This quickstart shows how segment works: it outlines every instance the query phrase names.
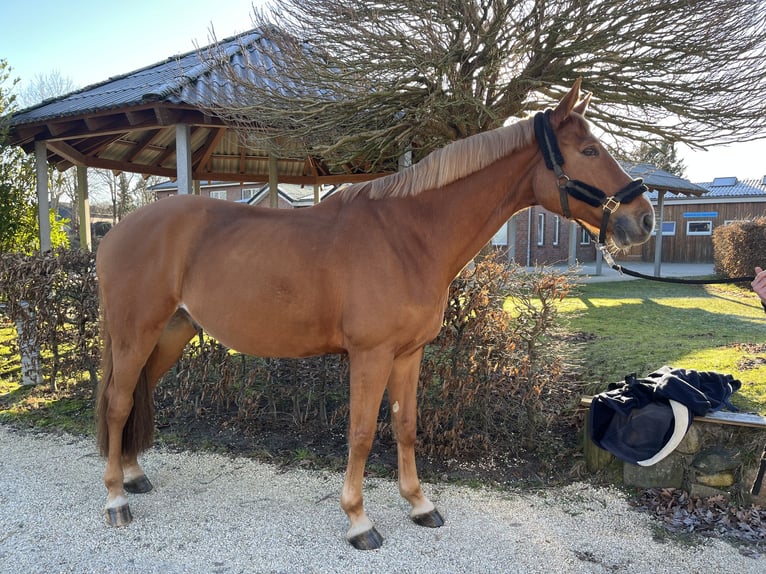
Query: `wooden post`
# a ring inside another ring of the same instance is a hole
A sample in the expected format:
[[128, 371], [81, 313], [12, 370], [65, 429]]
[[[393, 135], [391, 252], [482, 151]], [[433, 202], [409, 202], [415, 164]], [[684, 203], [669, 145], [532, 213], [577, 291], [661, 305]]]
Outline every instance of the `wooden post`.
[[38, 206], [38, 215], [40, 238], [40, 252], [51, 251], [51, 238], [50, 211], [47, 162], [47, 147], [45, 141], [35, 141], [36, 182]]
[[278, 200], [278, 164], [276, 155], [271, 151], [269, 154], [269, 206], [272, 208], [278, 208], [279, 205]]
[[517, 229], [517, 219], [515, 215], [509, 219], [507, 223], [508, 243], [508, 258], [509, 262], [516, 263], [516, 247], [517, 243], [516, 239]]
[[80, 245], [81, 249], [90, 251], [92, 247], [91, 229], [87, 170], [86, 166], [79, 165], [76, 167], [77, 177], [77, 199], [80, 230], [79, 228]]
[[190, 126], [187, 124], [176, 124], [176, 164], [177, 174], [178, 194], [193, 194], [193, 183], [191, 153], [191, 137]]
[[575, 221], [571, 221], [570, 224], [568, 259], [568, 267], [575, 267], [577, 263], [576, 258], [578, 238], [578, 225]]
[[662, 257], [662, 228], [664, 213], [664, 197], [665, 191], [658, 190], [658, 201], [657, 205], [658, 215], [658, 221], [656, 222], [655, 233], [655, 246], [654, 269], [654, 276], [660, 276], [661, 263]]

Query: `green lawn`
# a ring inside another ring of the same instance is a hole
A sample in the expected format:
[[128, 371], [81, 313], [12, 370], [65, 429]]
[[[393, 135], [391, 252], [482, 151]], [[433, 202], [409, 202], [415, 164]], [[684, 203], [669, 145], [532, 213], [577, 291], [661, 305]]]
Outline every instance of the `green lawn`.
[[623, 380], [626, 375], [634, 372], [642, 376], [663, 365], [702, 371], [714, 371], [731, 374], [742, 381], [742, 388], [735, 396], [735, 403], [744, 408], [766, 413], [766, 315], [756, 296], [749, 290], [731, 286], [688, 286], [637, 280], [615, 282], [582, 284], [560, 304], [560, 310], [569, 317], [571, 330], [584, 335], [582, 379], [589, 383], [587, 392], [600, 392], [607, 383]]

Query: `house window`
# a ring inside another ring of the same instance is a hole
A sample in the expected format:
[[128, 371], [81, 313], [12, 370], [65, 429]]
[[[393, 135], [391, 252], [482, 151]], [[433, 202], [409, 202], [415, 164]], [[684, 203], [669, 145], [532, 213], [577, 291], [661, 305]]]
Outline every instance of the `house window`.
[[[676, 232], [676, 221], [662, 221], [662, 236], [675, 236]], [[653, 235], [657, 236], [657, 227], [655, 227], [653, 231]]]
[[241, 192], [241, 199], [246, 200], [251, 198], [256, 195], [256, 194], [258, 190], [255, 188], [243, 188]]
[[554, 216], [553, 221], [553, 245], [558, 247], [560, 238], [560, 216]]
[[501, 226], [501, 227], [496, 233], [493, 237], [491, 241], [492, 245], [499, 246], [508, 246], [508, 224], [506, 223]]
[[221, 199], [226, 200], [227, 198], [227, 192], [225, 191], [210, 191], [210, 197], [216, 199]]
[[545, 219], [545, 215], [546, 214], [542, 213], [537, 215], [537, 245], [540, 246], [544, 245], [544, 235]]
[[687, 229], [686, 231], [688, 236], [697, 235], [712, 235], [712, 220], [700, 220], [696, 221], [687, 221]]
[[591, 236], [587, 229], [583, 228], [585, 227], [580, 227], [580, 245], [589, 245], [591, 242]]

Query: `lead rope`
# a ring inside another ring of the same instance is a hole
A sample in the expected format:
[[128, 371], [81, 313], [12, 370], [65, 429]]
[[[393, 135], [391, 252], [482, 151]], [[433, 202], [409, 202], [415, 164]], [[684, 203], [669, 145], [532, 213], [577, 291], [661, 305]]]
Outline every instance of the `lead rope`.
[[620, 265], [616, 264], [606, 245], [599, 243], [597, 247], [601, 253], [604, 260], [610, 267], [621, 274], [643, 279], [660, 282], [683, 284], [730, 284], [751, 282], [756, 278], [753, 276], [728, 278], [706, 279], [687, 279], [667, 277], [660, 277], [652, 275], [648, 275], [628, 269]]

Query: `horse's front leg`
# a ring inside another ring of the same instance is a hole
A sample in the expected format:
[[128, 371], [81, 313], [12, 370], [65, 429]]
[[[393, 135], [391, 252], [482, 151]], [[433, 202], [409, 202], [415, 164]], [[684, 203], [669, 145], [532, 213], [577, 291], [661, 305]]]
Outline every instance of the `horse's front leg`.
[[350, 366], [350, 401], [349, 454], [346, 474], [341, 495], [341, 506], [351, 522], [346, 538], [356, 549], [375, 549], [380, 547], [383, 540], [364, 510], [362, 491], [365, 465], [372, 445], [377, 425], [377, 418], [382, 397], [391, 369], [393, 359], [391, 353], [378, 351], [349, 352]]
[[397, 443], [400, 494], [412, 505], [410, 517], [416, 524], [433, 528], [442, 526], [445, 522], [433, 504], [423, 493], [418, 476], [415, 458], [415, 447], [417, 427], [417, 387], [423, 351], [422, 347], [413, 354], [397, 358], [394, 363], [388, 386], [389, 397], [392, 420]]

